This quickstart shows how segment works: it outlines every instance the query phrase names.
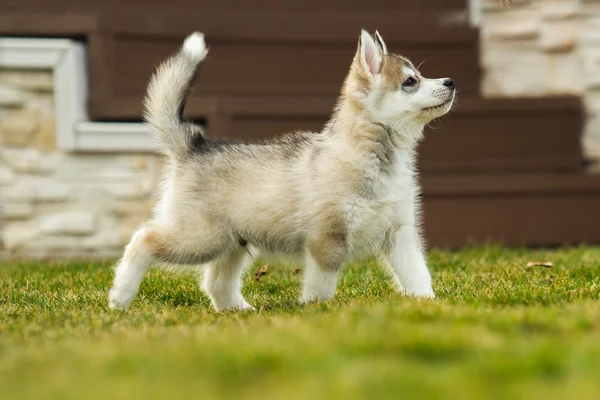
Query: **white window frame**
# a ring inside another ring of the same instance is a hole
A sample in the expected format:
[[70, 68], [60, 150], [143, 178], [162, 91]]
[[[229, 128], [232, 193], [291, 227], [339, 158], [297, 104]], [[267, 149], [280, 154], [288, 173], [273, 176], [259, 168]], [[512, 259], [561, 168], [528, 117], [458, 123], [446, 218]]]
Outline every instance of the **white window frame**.
[[72, 152], [155, 152], [157, 148], [156, 142], [147, 126], [141, 123], [90, 122], [86, 110], [88, 92], [87, 77], [86, 49], [84, 44], [68, 39], [24, 38], [0, 38], [0, 68], [23, 69], [36, 69], [51, 70], [53, 74], [57, 149]]
[[478, 27], [480, 26], [481, 16], [481, 6], [482, 8], [481, 0], [468, 0], [469, 18], [469, 22], [472, 27]]

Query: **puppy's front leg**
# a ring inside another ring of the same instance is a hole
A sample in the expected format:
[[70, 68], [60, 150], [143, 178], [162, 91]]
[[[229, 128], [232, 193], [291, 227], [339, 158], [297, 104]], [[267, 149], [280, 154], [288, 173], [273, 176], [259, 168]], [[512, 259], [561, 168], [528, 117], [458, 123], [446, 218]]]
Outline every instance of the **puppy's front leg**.
[[404, 291], [407, 295], [411, 295], [416, 297], [435, 298], [432, 286], [430, 273], [428, 269], [423, 251], [419, 232], [415, 226], [405, 226], [400, 227], [396, 232], [393, 244], [391, 248], [385, 256], [393, 272], [399, 290]]

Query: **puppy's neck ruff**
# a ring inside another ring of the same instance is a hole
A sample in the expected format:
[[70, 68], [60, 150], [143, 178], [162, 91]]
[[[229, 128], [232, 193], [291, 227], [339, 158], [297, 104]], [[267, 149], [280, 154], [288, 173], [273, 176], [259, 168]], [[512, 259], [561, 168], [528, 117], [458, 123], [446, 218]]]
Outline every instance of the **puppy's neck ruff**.
[[378, 122], [362, 103], [360, 99], [355, 98], [345, 86], [334, 112], [325, 130], [332, 134], [341, 136], [346, 140], [359, 146], [368, 142], [372, 142], [391, 147], [390, 149], [406, 151], [412, 153], [423, 136], [424, 124], [401, 121], [394, 121], [394, 123]]

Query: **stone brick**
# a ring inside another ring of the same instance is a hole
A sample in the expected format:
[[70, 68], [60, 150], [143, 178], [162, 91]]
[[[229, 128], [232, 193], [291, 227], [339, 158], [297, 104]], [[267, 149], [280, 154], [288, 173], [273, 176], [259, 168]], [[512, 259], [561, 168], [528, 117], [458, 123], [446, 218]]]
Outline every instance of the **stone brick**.
[[546, 82], [544, 74], [540, 72], [545, 70], [546, 61], [541, 53], [533, 51], [530, 49], [517, 49], [504, 46], [498, 46], [483, 50], [483, 60], [482, 60], [484, 71], [482, 86], [483, 94], [489, 96], [522, 96], [527, 95], [538, 96], [542, 94], [546, 91]]
[[10, 223], [5, 226], [1, 233], [2, 235], [2, 241], [6, 250], [10, 252], [23, 247], [33, 244], [35, 239], [39, 236], [39, 230], [36, 221], [16, 221]]
[[36, 190], [36, 198], [38, 201], [49, 202], [65, 201], [69, 199], [71, 192], [71, 187], [62, 183], [56, 182], [52, 180], [44, 180], [37, 185]]
[[33, 144], [39, 131], [39, 114], [38, 110], [20, 109], [8, 113], [0, 124], [0, 130], [2, 133], [4, 145], [13, 146], [20, 146], [22, 147]]
[[504, 5], [501, 1], [497, 0], [480, 0], [482, 9], [485, 11], [502, 11], [506, 12], [509, 8], [517, 8], [525, 6], [528, 6], [532, 4], [534, 0], [511, 0], [510, 5]]
[[11, 184], [15, 179], [16, 175], [13, 171], [12, 169], [5, 165], [0, 164], [0, 185], [4, 185]]
[[83, 204], [91, 210], [100, 210], [104, 212], [109, 212], [111, 205], [115, 200], [107, 191], [94, 185], [83, 185], [74, 183], [69, 185], [70, 186], [69, 195], [69, 199], [71, 202], [75, 202], [79, 204]]
[[38, 256], [45, 257], [51, 256], [52, 254], [60, 256], [65, 253], [70, 254], [74, 254], [74, 252], [81, 252], [82, 248], [83, 238], [75, 236], [62, 236], [58, 235], [56, 236], [43, 236], [36, 239], [36, 243], [31, 245], [25, 245], [24, 247], [29, 250], [38, 251]]
[[584, 79], [581, 72], [581, 61], [577, 52], [573, 52], [565, 54], [548, 54], [547, 78], [549, 81], [549, 86], [552, 88], [551, 95], [581, 95], [584, 91]]
[[62, 165], [64, 158], [65, 153], [59, 152], [45, 152], [40, 154], [41, 159], [39, 165], [40, 172], [43, 174], [49, 174], [53, 173]]
[[50, 235], [89, 235], [93, 233], [95, 229], [95, 219], [92, 213], [81, 211], [67, 211], [42, 217], [40, 224], [40, 229], [43, 234]]
[[6, 84], [15, 87], [25, 90], [39, 92], [52, 92], [54, 88], [53, 75], [51, 71], [27, 70], [2, 70], [0, 73], [0, 83]]
[[38, 110], [43, 113], [48, 114], [53, 114], [55, 111], [54, 99], [52, 93], [40, 93], [28, 99], [27, 103], [27, 107]]
[[481, 44], [481, 65], [487, 69], [501, 69], [511, 65], [517, 65], [520, 61], [520, 57], [529, 57], [531, 61], [536, 59], [542, 61], [544, 55], [540, 52], [536, 42], [532, 41], [492, 42], [486, 41]]
[[583, 140], [583, 151], [586, 158], [590, 163], [595, 164], [600, 164], [600, 139], [592, 138], [586, 136]]
[[581, 16], [594, 15], [600, 14], [600, 0], [580, 0], [580, 10], [579, 15]]
[[57, 179], [72, 182], [77, 182], [94, 184], [102, 182], [136, 182], [143, 179], [147, 174], [148, 165], [147, 161], [142, 158], [132, 157], [130, 158], [112, 155], [73, 155], [61, 154], [61, 157], [55, 157], [42, 161], [43, 167], [52, 171]]
[[586, 110], [588, 116], [600, 116], [600, 90], [588, 90], [583, 98], [583, 103]]
[[583, 141], [583, 150], [586, 157], [587, 158], [596, 162], [600, 162], [600, 115], [588, 115], [585, 126], [584, 130]]
[[56, 150], [56, 122], [54, 116], [43, 113], [40, 116], [38, 129], [39, 129], [37, 136], [36, 135], [35, 147], [43, 151], [49, 151]]
[[580, 53], [584, 78], [586, 89], [594, 91], [600, 89], [600, 46], [596, 47], [590, 46], [580, 47]]
[[42, 156], [38, 150], [25, 148], [26, 149], [14, 148], [5, 148], [0, 150], [0, 159], [12, 167], [15, 171], [29, 173], [31, 174], [38, 173], [42, 170], [40, 169]]
[[555, 21], [553, 20], [573, 19], [577, 17], [580, 10], [577, 0], [565, 0], [561, 1], [551, 0], [546, 0], [539, 3], [541, 10], [541, 15], [544, 20], [548, 20]]
[[547, 52], [568, 52], [573, 50], [576, 48], [578, 41], [578, 37], [579, 21], [574, 19], [569, 19], [565, 20], [562, 20], [547, 22], [541, 25], [539, 42], [542, 49]]
[[128, 184], [117, 183], [105, 186], [106, 188], [116, 199], [123, 200], [131, 200], [142, 199], [148, 196], [151, 191], [150, 184], [141, 182], [126, 183]]
[[17, 203], [3, 203], [4, 213], [4, 218], [7, 220], [13, 220], [28, 219], [34, 215], [34, 208], [31, 203], [23, 202]]
[[149, 218], [155, 202], [153, 200], [148, 198], [149, 199], [133, 200], [121, 200], [119, 201], [115, 200], [105, 203], [106, 210], [118, 218], [132, 217], [139, 216], [139, 218], [144, 219]]
[[534, 39], [538, 36], [540, 27], [540, 14], [536, 9], [513, 9], [509, 12], [497, 13], [492, 13], [484, 15], [482, 19], [481, 30], [481, 36], [486, 40], [515, 40]]
[[600, 45], [600, 15], [591, 15], [586, 14], [579, 20], [581, 21], [579, 39], [580, 43], [590, 45]]
[[554, 95], [577, 95], [583, 92], [583, 79], [580, 69], [579, 59], [576, 53], [562, 53], [552, 54], [535, 51], [524, 47], [518, 48], [507, 46], [498, 46], [484, 51], [483, 58], [484, 75], [482, 85], [483, 94], [489, 96], [531, 96]]
[[81, 245], [83, 249], [90, 250], [106, 249], [123, 250], [124, 245], [120, 239], [119, 235], [117, 233], [119, 229], [115, 229], [110, 232], [103, 232], [99, 234], [89, 237], [83, 238]]
[[135, 168], [143, 171], [148, 170], [149, 166], [149, 164], [152, 164], [156, 162], [157, 156], [140, 155], [138, 156], [132, 156], [128, 158], [128, 164]]
[[18, 90], [8, 87], [0, 85], [0, 107], [20, 107], [27, 101], [27, 96], [22, 92]]
[[0, 197], [3, 201], [12, 202], [28, 201], [29, 202], [34, 200], [36, 195], [35, 185], [33, 185], [31, 181], [21, 179], [17, 179], [13, 185], [3, 186], [0, 187]]

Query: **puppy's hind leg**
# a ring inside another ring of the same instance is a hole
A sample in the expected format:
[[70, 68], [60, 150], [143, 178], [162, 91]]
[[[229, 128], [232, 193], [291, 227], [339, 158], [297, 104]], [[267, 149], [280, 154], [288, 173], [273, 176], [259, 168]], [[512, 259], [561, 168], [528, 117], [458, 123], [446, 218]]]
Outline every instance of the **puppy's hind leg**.
[[246, 258], [246, 250], [242, 247], [233, 249], [229, 252], [222, 255], [208, 264], [204, 272], [203, 282], [201, 286], [202, 290], [210, 297], [212, 304], [216, 311], [231, 310], [245, 310], [254, 309], [244, 298], [241, 293], [243, 272], [248, 265]]
[[109, 292], [109, 307], [113, 309], [126, 309], [130, 304], [138, 292], [141, 283], [152, 262], [156, 261], [156, 255], [159, 254], [164, 247], [164, 239], [158, 228], [146, 226], [138, 230], [133, 236], [116, 268], [112, 287]]

